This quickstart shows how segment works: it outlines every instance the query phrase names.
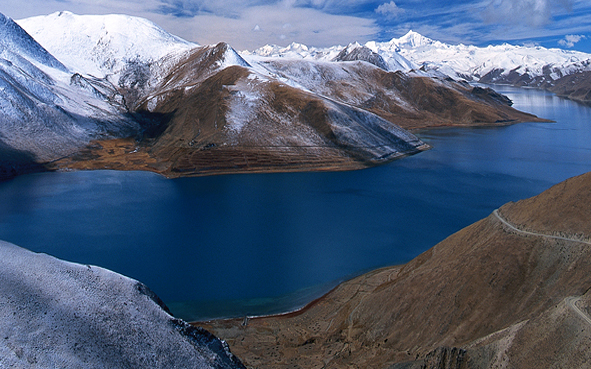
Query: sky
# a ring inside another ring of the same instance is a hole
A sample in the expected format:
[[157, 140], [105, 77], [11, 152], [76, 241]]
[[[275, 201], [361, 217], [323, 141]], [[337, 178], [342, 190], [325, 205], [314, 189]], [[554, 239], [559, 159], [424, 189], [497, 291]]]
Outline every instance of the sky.
[[460, 43], [481, 46], [505, 43], [563, 48], [591, 53], [591, 0], [360, 0], [161, 0], [1, 0], [0, 12], [14, 19], [18, 19], [66, 10], [79, 14], [105, 14], [118, 13], [144, 17], [156, 23], [169, 32], [188, 40], [203, 44], [211, 44], [224, 41], [239, 50], [253, 50], [266, 44], [287, 45], [293, 42], [319, 47], [348, 44], [352, 42], [385, 41], [402, 36], [411, 30], [433, 39], [454, 44]]

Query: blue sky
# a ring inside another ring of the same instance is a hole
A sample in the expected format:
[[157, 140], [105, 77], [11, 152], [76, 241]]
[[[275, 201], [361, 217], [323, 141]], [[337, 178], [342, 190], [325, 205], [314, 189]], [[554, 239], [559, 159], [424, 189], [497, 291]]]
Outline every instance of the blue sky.
[[321, 47], [373, 40], [383, 41], [402, 36], [411, 29], [431, 38], [450, 43], [474, 44], [480, 46], [503, 43], [540, 45], [547, 47], [559, 47], [591, 53], [591, 0], [378, 0], [364, 1], [340, 0], [74, 0], [2, 0], [0, 12], [15, 19], [67, 10], [80, 14], [97, 14], [122, 13], [148, 18], [169, 31], [186, 39], [204, 44], [226, 41], [239, 50], [256, 48], [269, 43], [284, 45], [295, 42]]

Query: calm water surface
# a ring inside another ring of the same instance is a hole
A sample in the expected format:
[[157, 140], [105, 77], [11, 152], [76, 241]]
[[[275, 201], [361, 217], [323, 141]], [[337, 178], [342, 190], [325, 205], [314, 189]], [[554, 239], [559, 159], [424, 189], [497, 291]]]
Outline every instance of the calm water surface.
[[234, 175], [168, 180], [150, 173], [104, 171], [29, 175], [0, 184], [0, 238], [38, 252], [43, 252], [71, 261], [102, 266], [142, 281], [162, 297], [176, 315], [188, 319], [277, 312], [301, 305], [335, 285], [338, 281], [377, 267], [406, 262], [456, 231], [484, 217], [504, 203], [532, 196], [565, 179], [591, 170], [591, 108], [533, 90], [496, 88], [515, 100], [515, 107], [558, 122], [554, 123], [528, 123], [499, 128], [430, 130], [419, 135], [434, 149], [381, 167], [351, 172]]

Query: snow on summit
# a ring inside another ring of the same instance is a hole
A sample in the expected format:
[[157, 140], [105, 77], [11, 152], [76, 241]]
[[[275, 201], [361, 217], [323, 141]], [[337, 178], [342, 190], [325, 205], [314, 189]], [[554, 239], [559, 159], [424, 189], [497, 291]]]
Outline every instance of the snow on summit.
[[[591, 54], [561, 49], [549, 49], [537, 46], [522, 46], [505, 44], [485, 47], [478, 47], [470, 45], [453, 45], [430, 39], [414, 31], [410, 31], [403, 36], [386, 42], [369, 41], [363, 45], [350, 44], [347, 48], [364, 46], [384, 59], [388, 66], [389, 71], [401, 70], [406, 72], [420, 68], [426, 71], [438, 72], [453, 78], [464, 78], [477, 81], [488, 74], [496, 73], [504, 77], [513, 71], [521, 75], [527, 74], [530, 78], [541, 77], [553, 80], [572, 73], [591, 70]], [[346, 47], [336, 46], [325, 48], [316, 48], [294, 43], [286, 47], [267, 45], [251, 52], [244, 52], [247, 56], [254, 57], [331, 61]], [[500, 82], [495, 79], [487, 82]]]
[[73, 153], [85, 145], [89, 140], [112, 135], [126, 135], [137, 129], [137, 124], [121, 114], [124, 110], [116, 91], [110, 85], [95, 81], [89, 81], [79, 75], [75, 75], [36, 41], [14, 21], [0, 14], [0, 146], [8, 146], [14, 150], [26, 152], [39, 161], [49, 161]]
[[[497, 73], [505, 76], [514, 71], [521, 75], [526, 74], [530, 77], [545, 76], [555, 79], [574, 72], [588, 70], [585, 62], [591, 58], [591, 54], [568, 50], [556, 49], [549, 49], [538, 46], [523, 46], [506, 44], [483, 47], [478, 47], [470, 45], [452, 45], [429, 39], [415, 32], [411, 31], [400, 38], [381, 43], [373, 43], [373, 48], [381, 50], [390, 50], [395, 49], [403, 56], [427, 70], [435, 70], [454, 78], [465, 78], [478, 80], [490, 73]], [[554, 72], [552, 76], [548, 71]]]
[[[381, 68], [391, 71], [402, 71], [407, 72], [415, 68], [414, 64], [406, 58], [400, 54], [396, 48], [391, 49], [382, 47], [378, 48], [376, 42], [371, 41], [364, 45], [354, 42], [344, 47], [339, 45], [326, 48], [319, 48], [311, 47], [298, 43], [293, 43], [286, 47], [282, 47], [275, 45], [267, 45], [251, 52], [246, 51], [242, 53], [248, 58], [254, 58], [258, 57], [269, 58], [278, 58], [296, 60], [312, 60], [329, 62], [334, 61], [341, 60], [351, 61], [355, 59], [367, 61], [368, 54], [362, 51], [364, 47], [376, 54], [383, 59], [383, 64], [378, 63]], [[351, 58], [342, 59], [342, 55], [351, 55]]]
[[199, 45], [184, 40], [165, 31], [155, 24], [145, 19], [124, 15], [77, 15], [70, 12], [58, 12], [45, 16], [39, 16], [23, 19], [16, 22], [24, 29], [54, 56], [75, 72], [100, 78], [119, 73], [129, 62], [151, 63], [171, 53], [185, 51]]

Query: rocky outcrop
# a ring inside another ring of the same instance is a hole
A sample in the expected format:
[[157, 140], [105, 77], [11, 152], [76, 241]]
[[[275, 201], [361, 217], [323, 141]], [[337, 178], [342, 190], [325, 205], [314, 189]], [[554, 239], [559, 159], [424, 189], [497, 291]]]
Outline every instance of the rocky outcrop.
[[356, 47], [348, 47], [342, 50], [333, 60], [338, 62], [341, 61], [364, 61], [374, 65], [384, 70], [388, 70], [388, 66], [385, 60], [378, 54], [374, 52], [366, 46], [357, 45]]
[[169, 315], [161, 301], [144, 284], [98, 267], [65, 262], [44, 254], [37, 254], [0, 240], [0, 367], [9, 368], [161, 368], [245, 368], [238, 359], [231, 354], [226, 344], [203, 329], [194, 327]]
[[242, 320], [216, 321], [202, 324], [227, 341], [235, 352], [249, 365], [261, 368], [286, 368], [296, 360], [303, 367], [384, 367], [405, 368], [425, 367], [446, 368], [541, 368], [551, 367], [586, 368], [591, 357], [588, 345], [591, 340], [591, 225], [591, 172], [564, 182], [531, 199], [505, 205], [488, 217], [458, 232], [405, 265], [377, 270], [344, 283], [323, 298], [296, 314], [248, 320], [248, 326], [241, 326]]
[[546, 86], [548, 90], [553, 92], [560, 96], [564, 97], [587, 104], [591, 104], [591, 72], [587, 71], [588, 72], [581, 72], [568, 75], [561, 78]]
[[424, 359], [408, 362], [395, 364], [387, 369], [464, 369], [468, 368], [466, 350], [457, 348], [441, 347], [427, 354]]

